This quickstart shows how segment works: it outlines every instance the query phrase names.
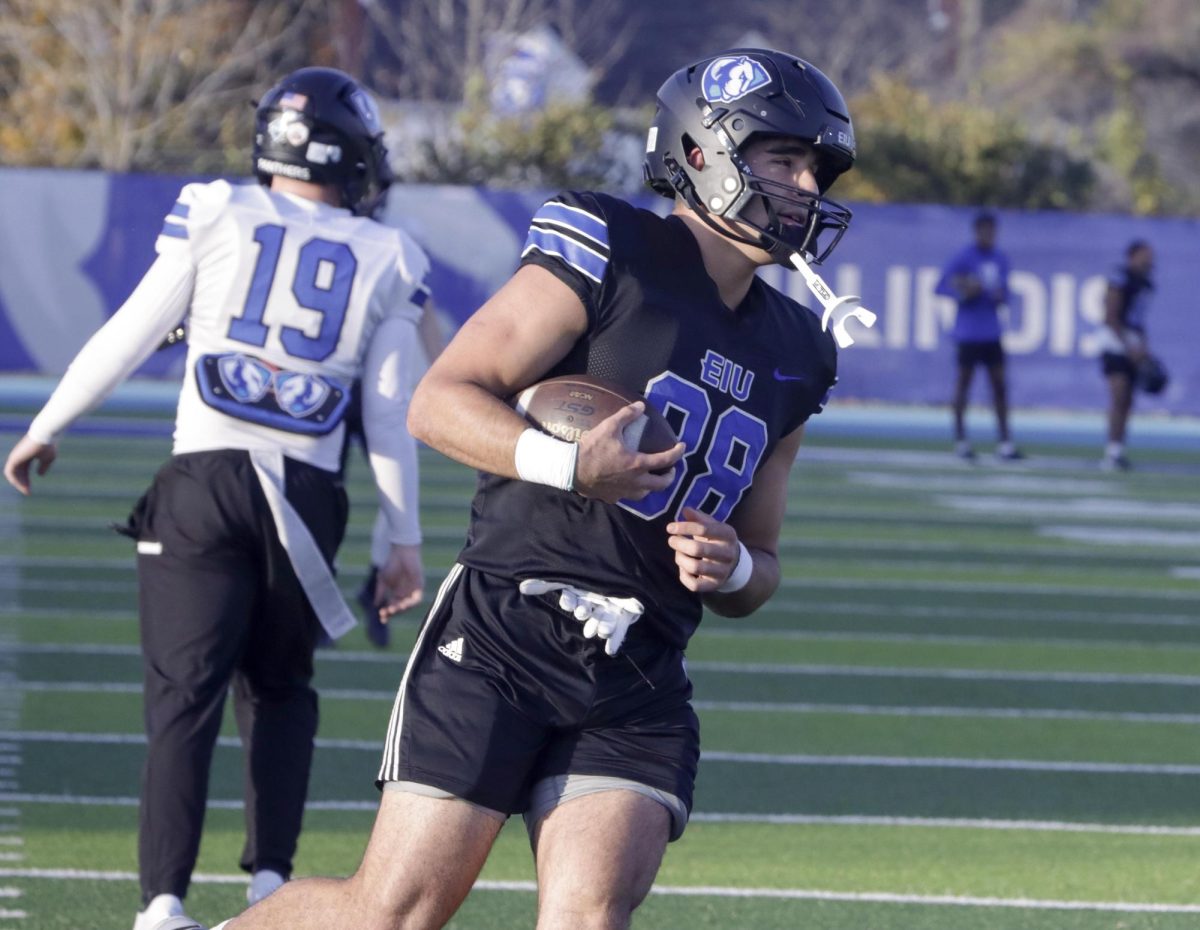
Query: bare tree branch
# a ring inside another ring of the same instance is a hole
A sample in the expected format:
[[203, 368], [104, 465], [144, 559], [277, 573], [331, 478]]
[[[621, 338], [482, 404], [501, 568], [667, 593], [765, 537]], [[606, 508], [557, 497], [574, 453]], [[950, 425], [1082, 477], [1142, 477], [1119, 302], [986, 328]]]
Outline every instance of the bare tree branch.
[[[194, 150], [198, 143], [211, 146], [229, 119], [231, 102], [248, 100], [279, 77], [278, 70], [306, 63], [311, 28], [324, 6], [317, 0], [120, 0], [98, 3], [93, 0], [5, 0], [0, 3], [0, 58], [17, 74], [7, 93], [0, 93], [5, 118], [24, 117], [19, 130], [4, 133], [5, 153], [37, 162], [48, 156], [54, 164], [98, 166], [119, 171], [152, 166], [164, 158], [164, 149]], [[54, 100], [54, 113], [46, 114], [34, 101]]]

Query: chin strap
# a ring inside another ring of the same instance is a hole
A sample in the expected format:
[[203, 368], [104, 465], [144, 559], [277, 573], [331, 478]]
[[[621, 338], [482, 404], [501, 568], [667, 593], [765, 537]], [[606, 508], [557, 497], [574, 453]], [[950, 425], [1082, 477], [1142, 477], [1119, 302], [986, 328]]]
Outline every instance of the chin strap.
[[817, 298], [824, 308], [822, 319], [822, 329], [826, 331], [832, 330], [835, 339], [839, 348], [845, 348], [854, 344], [854, 338], [846, 328], [846, 321], [851, 318], [855, 319], [867, 328], [872, 328], [877, 320], [877, 315], [861, 305], [860, 297], [856, 296], [837, 297], [824, 281], [809, 265], [808, 261], [799, 252], [793, 252], [789, 259], [792, 266], [800, 272], [810, 290]]

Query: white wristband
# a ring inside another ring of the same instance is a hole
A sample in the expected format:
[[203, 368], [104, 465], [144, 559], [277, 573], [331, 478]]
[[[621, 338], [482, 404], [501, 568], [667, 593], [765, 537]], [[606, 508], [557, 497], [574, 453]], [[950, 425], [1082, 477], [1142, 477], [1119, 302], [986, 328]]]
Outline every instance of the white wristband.
[[732, 593], [740, 590], [748, 584], [753, 572], [753, 559], [747, 547], [739, 541], [739, 555], [732, 572], [725, 582], [716, 589], [718, 593]]
[[565, 442], [533, 428], [528, 428], [519, 437], [515, 449], [514, 462], [517, 473], [522, 480], [543, 484], [569, 491], [573, 489], [578, 447], [576, 443]]

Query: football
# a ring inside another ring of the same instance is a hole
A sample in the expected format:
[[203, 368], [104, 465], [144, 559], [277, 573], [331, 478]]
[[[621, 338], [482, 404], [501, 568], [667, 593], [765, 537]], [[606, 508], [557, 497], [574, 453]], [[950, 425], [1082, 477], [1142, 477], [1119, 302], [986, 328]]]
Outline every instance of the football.
[[[514, 408], [535, 426], [556, 437], [571, 442], [578, 442], [583, 434], [627, 405], [645, 398], [612, 382], [583, 375], [569, 375], [544, 380], [528, 387], [515, 398]], [[645, 414], [626, 427], [624, 435], [625, 443], [630, 449], [647, 453], [666, 451], [675, 445], [677, 438], [667, 419], [647, 402]]]

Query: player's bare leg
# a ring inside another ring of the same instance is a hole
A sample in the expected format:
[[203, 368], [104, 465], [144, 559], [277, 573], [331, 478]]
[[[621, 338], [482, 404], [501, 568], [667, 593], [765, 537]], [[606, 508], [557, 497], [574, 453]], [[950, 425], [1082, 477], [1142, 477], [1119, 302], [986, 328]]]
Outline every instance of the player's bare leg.
[[629, 926], [632, 913], [649, 892], [667, 844], [670, 827], [670, 814], [660, 803], [633, 791], [619, 789], [587, 795], [561, 804], [544, 817], [535, 833], [539, 903], [537, 930], [623, 930]]
[[461, 801], [436, 799], [398, 791], [385, 791], [364, 859], [357, 872], [348, 879], [309, 878], [291, 881], [227, 925], [227, 930], [351, 930], [436, 930], [448, 921], [469, 892], [503, 822]]
[[972, 365], [957, 365], [952, 405], [954, 432], [955, 441], [959, 449], [959, 453], [964, 455], [968, 451], [965, 418], [970, 386], [974, 370]]
[[1110, 393], [1110, 401], [1107, 419], [1107, 438], [1109, 443], [1125, 443], [1127, 424], [1132, 407], [1133, 399], [1132, 380], [1127, 376], [1115, 373], [1109, 375], [1107, 379]]
[[988, 367], [989, 377], [991, 384], [993, 404], [996, 418], [998, 439], [1002, 443], [1007, 443], [1011, 439], [1009, 430], [1007, 386], [1005, 365], [1002, 363]]

